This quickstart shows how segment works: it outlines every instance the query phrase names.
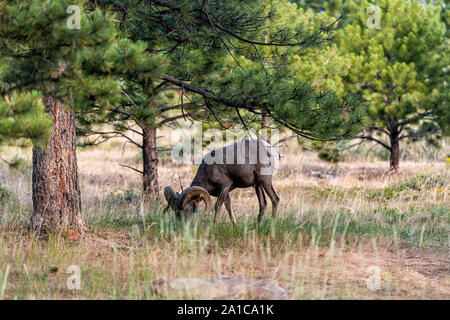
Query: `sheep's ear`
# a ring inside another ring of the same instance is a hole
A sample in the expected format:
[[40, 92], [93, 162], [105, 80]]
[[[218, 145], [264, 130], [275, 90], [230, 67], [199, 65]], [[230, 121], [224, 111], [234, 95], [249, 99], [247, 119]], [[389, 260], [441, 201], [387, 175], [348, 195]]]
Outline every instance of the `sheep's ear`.
[[165, 198], [168, 203], [168, 207], [169, 206], [174, 209], [176, 208], [176, 206], [178, 199], [178, 193], [174, 193], [176, 192], [169, 186], [168, 186], [164, 188], [164, 194]]

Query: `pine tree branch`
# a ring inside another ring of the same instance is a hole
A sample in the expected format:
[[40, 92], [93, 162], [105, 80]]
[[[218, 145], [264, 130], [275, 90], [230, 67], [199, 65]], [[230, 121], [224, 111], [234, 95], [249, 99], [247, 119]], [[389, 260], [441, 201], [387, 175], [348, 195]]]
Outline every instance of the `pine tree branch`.
[[[226, 28], [215, 23], [212, 23], [209, 17], [208, 13], [204, 7], [200, 11], [207, 17], [206, 22], [210, 23], [211, 26], [220, 30], [245, 43], [253, 45], [262, 46], [285, 47], [291, 47], [302, 46], [309, 43], [313, 41], [314, 38], [312, 37], [296, 42], [291, 43], [287, 42], [279, 42], [273, 41], [267, 42], [263, 42], [252, 40], [245, 38]], [[317, 33], [320, 34], [330, 31], [343, 17], [341, 14], [335, 21], [328, 25], [320, 27]], [[330, 40], [329, 38], [324, 40]]]
[[141, 127], [145, 125], [133, 114], [132, 113], [122, 109], [115, 108], [111, 110], [114, 112], [116, 112], [127, 116], [131, 119], [135, 121], [137, 125], [139, 125]]
[[427, 131], [417, 132], [411, 133], [407, 135], [403, 135], [399, 137], [399, 140], [401, 140], [409, 138], [416, 138], [425, 137], [436, 133], [440, 131], [439, 130], [438, 128], [434, 128], [431, 130]]
[[[183, 81], [167, 74], [162, 74], [161, 78], [178, 86], [182, 87], [186, 90], [201, 95], [206, 100], [214, 101], [237, 110], [238, 109], [243, 109], [252, 113], [260, 115], [263, 113], [257, 110], [255, 106], [251, 105], [246, 101], [253, 97], [243, 97], [241, 102], [235, 102], [222, 98], [216, 96], [213, 91], [206, 88], [197, 87]], [[343, 138], [347, 133], [337, 136], [324, 139], [315, 137], [311, 134], [306, 132], [296, 125], [288, 122], [288, 121], [273, 114], [268, 110], [263, 110], [273, 119], [280, 124], [291, 130], [298, 135], [308, 139], [319, 141], [336, 141], [350, 138]], [[351, 125], [355, 125], [359, 123], [361, 119], [358, 119], [353, 121]], [[325, 96], [318, 96], [314, 98], [319, 100]], [[267, 93], [254, 97], [254, 98], [263, 96]], [[310, 111], [314, 112], [314, 110], [303, 110], [306, 111]], [[319, 109], [316, 110], [318, 113]]]
[[[172, 117], [166, 118], [163, 120], [157, 123], [156, 126], [159, 127], [164, 125], [168, 123], [182, 118], [186, 119], [186, 116], [183, 114]], [[194, 116], [202, 114], [201, 113], [200, 111], [188, 115], [192, 118], [194, 118]]]
[[212, 91], [206, 88], [202, 88], [196, 87], [185, 82], [181, 80], [167, 74], [162, 74], [161, 77], [162, 79], [174, 84], [180, 87], [183, 87], [189, 91], [192, 92], [202, 95], [205, 98], [215, 99], [215, 97]]
[[[162, 113], [166, 111], [180, 109], [183, 105], [181, 104], [177, 104], [179, 105], [176, 105], [168, 107], [162, 107], [158, 108], [158, 112], [159, 111]], [[192, 101], [191, 103], [184, 103], [184, 107], [185, 106], [193, 105]]]
[[143, 171], [137, 169], [133, 167], [119, 163], [119, 167], [120, 166], [131, 169], [143, 175]]
[[214, 92], [206, 88], [197, 87], [176, 78], [167, 74], [162, 74], [161, 77], [165, 80], [183, 88], [188, 91], [199, 94], [204, 98], [221, 103], [223, 105], [235, 108], [245, 109], [251, 112], [255, 113], [254, 108], [244, 103], [236, 103], [229, 100], [217, 97]]
[[357, 136], [352, 138], [352, 139], [354, 138], [357, 139], [362, 139], [375, 142], [379, 144], [390, 151], [392, 151], [391, 147], [386, 144], [380, 140], [377, 139], [372, 137], [373, 136]]
[[387, 129], [374, 126], [372, 126], [371, 129], [385, 134], [388, 135], [390, 135], [389, 131]]
[[103, 135], [114, 134], [117, 136], [121, 136], [126, 139], [131, 143], [138, 147], [138, 148], [142, 148], [142, 145], [141, 145], [123, 133], [119, 131], [97, 131], [94, 130], [90, 131], [90, 134], [96, 134]]
[[403, 121], [398, 123], [399, 126], [404, 126], [413, 122], [417, 121], [419, 119], [423, 119], [427, 117], [427, 116], [434, 115], [435, 113], [434, 111], [430, 111], [421, 114], [417, 114], [417, 119], [415, 116], [415, 119], [407, 119]]

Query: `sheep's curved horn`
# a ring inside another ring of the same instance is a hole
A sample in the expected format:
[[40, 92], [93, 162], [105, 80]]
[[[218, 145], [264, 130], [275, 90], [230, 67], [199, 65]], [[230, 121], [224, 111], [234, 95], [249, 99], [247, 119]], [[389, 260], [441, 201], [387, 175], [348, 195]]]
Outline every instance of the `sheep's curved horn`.
[[166, 186], [164, 189], [164, 194], [166, 201], [167, 199], [168, 204], [172, 209], [176, 210], [177, 205], [178, 197], [177, 193], [169, 186]]
[[177, 205], [178, 209], [178, 210], [183, 211], [187, 209], [187, 204], [188, 204], [194, 199], [203, 200], [207, 211], [209, 207], [210, 209], [211, 201], [210, 196], [208, 192], [203, 188], [198, 186], [191, 186], [182, 192], [179, 196]]

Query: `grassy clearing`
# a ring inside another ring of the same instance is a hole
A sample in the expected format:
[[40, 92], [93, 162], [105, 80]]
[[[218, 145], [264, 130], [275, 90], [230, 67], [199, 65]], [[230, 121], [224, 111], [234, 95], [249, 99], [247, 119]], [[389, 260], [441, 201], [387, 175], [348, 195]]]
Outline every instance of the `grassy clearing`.
[[[177, 221], [172, 214], [163, 214], [161, 205], [145, 209], [140, 205], [140, 178], [128, 172], [116, 171], [116, 152], [103, 149], [101, 159], [95, 150], [80, 153], [80, 166], [85, 220], [92, 227], [88, 237], [79, 243], [54, 237], [44, 241], [31, 234], [27, 228], [31, 212], [29, 171], [19, 172], [0, 168], [0, 299], [145, 299], [178, 298], [157, 296], [152, 290], [152, 281], [160, 279], [182, 277], [206, 277], [237, 276], [274, 282], [287, 289], [291, 299], [366, 299], [403, 298], [423, 299], [450, 298], [450, 207], [448, 198], [450, 170], [444, 163], [409, 163], [396, 178], [378, 174], [360, 177], [354, 164], [340, 163], [341, 175], [322, 178], [311, 177], [307, 172], [293, 171], [291, 163], [300, 163], [295, 154], [284, 164], [275, 180], [275, 187], [283, 201], [277, 218], [270, 217], [270, 207], [260, 225], [256, 223], [257, 202], [252, 190], [235, 190], [231, 197], [239, 221], [234, 227], [223, 212], [217, 224], [213, 224], [209, 215], [197, 215], [184, 222]], [[79, 265], [81, 272], [81, 290], [70, 290], [66, 284], [71, 274], [66, 272], [71, 265]], [[179, 183], [172, 180], [174, 168], [167, 165], [160, 170], [162, 186]], [[194, 167], [181, 168], [181, 183], [186, 186], [193, 175]], [[380, 282], [378, 289], [368, 287], [368, 282], [379, 270]], [[379, 163], [365, 163], [362, 167], [381, 171]], [[320, 162], [319, 169], [336, 170], [331, 166]]]

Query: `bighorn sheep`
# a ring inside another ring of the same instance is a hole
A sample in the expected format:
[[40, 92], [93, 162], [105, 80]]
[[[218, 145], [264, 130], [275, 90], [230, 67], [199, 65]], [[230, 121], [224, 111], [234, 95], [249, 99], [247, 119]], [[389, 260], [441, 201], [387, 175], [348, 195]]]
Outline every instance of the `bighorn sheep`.
[[258, 222], [262, 218], [267, 204], [264, 192], [270, 197], [272, 204], [272, 215], [276, 215], [279, 198], [272, 185], [272, 174], [278, 167], [280, 155], [269, 143], [260, 139], [246, 139], [209, 152], [205, 155], [190, 186], [180, 194], [176, 193], [170, 186], [164, 187], [164, 194], [168, 204], [167, 209], [172, 207], [178, 217], [188, 216], [197, 210], [197, 204], [201, 201], [205, 202], [206, 210], [210, 207], [211, 201], [210, 196], [217, 197], [214, 220], [220, 211], [221, 206], [224, 202], [232, 222], [236, 223], [236, 219], [231, 204], [230, 193], [232, 189], [254, 187], [259, 201], [259, 209]]

